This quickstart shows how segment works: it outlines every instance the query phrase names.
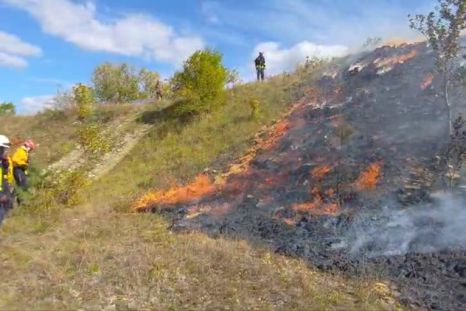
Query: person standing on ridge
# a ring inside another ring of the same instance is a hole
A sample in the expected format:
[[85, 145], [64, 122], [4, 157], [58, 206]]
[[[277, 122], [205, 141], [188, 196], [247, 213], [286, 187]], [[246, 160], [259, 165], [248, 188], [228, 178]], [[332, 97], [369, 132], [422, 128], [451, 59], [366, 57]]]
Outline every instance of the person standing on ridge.
[[35, 144], [33, 140], [29, 139], [24, 142], [24, 144], [16, 150], [12, 157], [13, 169], [14, 178], [16, 182], [16, 184], [24, 190], [27, 190], [28, 184], [27, 175], [28, 177], [28, 171], [30, 159], [30, 154], [38, 145]]
[[13, 207], [12, 192], [13, 189], [12, 186], [14, 180], [13, 175], [13, 166], [11, 160], [8, 156], [8, 151], [11, 145], [9, 138], [3, 135], [0, 135], [0, 157], [1, 161], [0, 168], [0, 224], [2, 223], [7, 211]]
[[259, 80], [263, 81], [264, 80], [266, 64], [265, 66], [265, 59], [263, 53], [264, 52], [259, 52], [259, 54], [257, 58], [255, 60], [255, 66], [257, 75], [257, 79], [259, 82]]
[[163, 87], [161, 82], [159, 81], [161, 80], [157, 80], [156, 87], [156, 97], [157, 101], [161, 101], [163, 97]]

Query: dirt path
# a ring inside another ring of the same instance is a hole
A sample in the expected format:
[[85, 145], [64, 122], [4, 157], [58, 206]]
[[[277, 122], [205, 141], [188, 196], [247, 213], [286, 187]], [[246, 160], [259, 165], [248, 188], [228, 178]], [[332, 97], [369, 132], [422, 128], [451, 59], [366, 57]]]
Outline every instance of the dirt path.
[[139, 141], [149, 131], [152, 126], [150, 125], [144, 124], [139, 126], [129, 133], [126, 133], [122, 140], [119, 142], [119, 146], [115, 148], [110, 152], [104, 155], [101, 161], [91, 170], [90, 175], [91, 179], [98, 179], [106, 174], [112, 170], [124, 157], [130, 153], [130, 152]]
[[[138, 124], [129, 130], [128, 127], [139, 117], [139, 112], [138, 112], [116, 119], [109, 124], [103, 134], [114, 137], [123, 137], [117, 140], [117, 146], [107, 153], [95, 164], [94, 168], [90, 171], [89, 176], [93, 179], [98, 179], [107, 173], [117, 165], [133, 148], [138, 142], [148, 131], [153, 126], [146, 124]], [[54, 170], [72, 169], [74, 170], [79, 168], [84, 164], [83, 157], [83, 151], [79, 146], [61, 159], [49, 166], [49, 169]]]

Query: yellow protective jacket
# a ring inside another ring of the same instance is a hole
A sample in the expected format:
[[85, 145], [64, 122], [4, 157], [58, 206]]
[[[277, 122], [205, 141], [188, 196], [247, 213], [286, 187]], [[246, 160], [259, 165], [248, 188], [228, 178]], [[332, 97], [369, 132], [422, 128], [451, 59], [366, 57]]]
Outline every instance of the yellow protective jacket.
[[25, 170], [28, 168], [29, 162], [29, 153], [25, 146], [22, 146], [16, 150], [12, 157], [13, 166], [15, 167], [19, 167]]
[[7, 158], [8, 163], [8, 167], [9, 168], [5, 169], [1, 163], [0, 165], [0, 192], [3, 191], [3, 182], [5, 179], [12, 188], [14, 181], [13, 169], [13, 165], [12, 161], [10, 157]]

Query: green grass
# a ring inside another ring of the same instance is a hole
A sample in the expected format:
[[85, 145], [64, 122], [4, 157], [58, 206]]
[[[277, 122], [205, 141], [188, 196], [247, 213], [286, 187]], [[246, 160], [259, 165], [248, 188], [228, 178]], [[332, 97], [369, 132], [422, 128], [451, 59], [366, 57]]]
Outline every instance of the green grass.
[[[301, 96], [307, 84], [303, 84], [300, 76], [285, 76], [272, 79], [265, 83], [243, 85], [230, 92], [228, 103], [219, 110], [187, 122], [170, 119], [150, 107], [127, 109], [141, 109], [141, 122], [153, 122], [153, 128], [122, 163], [84, 192], [87, 199], [85, 204], [72, 208], [55, 208], [38, 212], [18, 208], [7, 220], [0, 233], [0, 261], [2, 265], [0, 272], [0, 309], [101, 309], [138, 310], [143, 308], [168, 310], [191, 309], [322, 310], [389, 310], [399, 308], [389, 292], [380, 291], [373, 280], [346, 279], [340, 276], [322, 273], [306, 265], [302, 260], [276, 255], [259, 245], [252, 245], [245, 241], [223, 238], [213, 239], [202, 233], [173, 234], [167, 229], [168, 223], [160, 215], [128, 213], [128, 208], [133, 200], [146, 191], [167, 187], [174, 182], [186, 182], [206, 168], [221, 169], [251, 146], [255, 133], [278, 118], [294, 100]], [[251, 119], [250, 97], [260, 99], [260, 114], [257, 118]], [[50, 150], [55, 150], [67, 137], [57, 136], [57, 142], [51, 142]], [[113, 120], [127, 108], [118, 107], [116, 112], [107, 112]], [[40, 116], [28, 122], [37, 127], [46, 121]], [[49, 156], [41, 155], [41, 164], [51, 161]], [[49, 129], [44, 127], [40, 135], [46, 135]]]
[[[130, 200], [151, 188], [165, 188], [176, 182], [186, 183], [197, 174], [207, 168], [221, 169], [227, 164], [243, 153], [252, 144], [255, 133], [263, 127], [278, 119], [283, 112], [297, 99], [287, 91], [289, 86], [285, 78], [278, 77], [266, 83], [260, 84], [249, 84], [241, 86], [229, 93], [228, 103], [220, 109], [208, 114], [201, 115], [195, 119], [185, 123], [176, 120], [164, 118], [164, 115], [156, 112], [146, 113], [145, 122], [153, 122], [154, 126], [148, 135], [138, 144], [134, 150], [121, 164], [118, 168], [100, 180], [92, 189], [92, 202], [101, 201], [109, 202], [109, 197], [114, 196], [119, 201], [123, 198]], [[251, 118], [251, 108], [249, 102], [250, 98], [258, 98], [260, 102], [260, 115], [256, 118]]]

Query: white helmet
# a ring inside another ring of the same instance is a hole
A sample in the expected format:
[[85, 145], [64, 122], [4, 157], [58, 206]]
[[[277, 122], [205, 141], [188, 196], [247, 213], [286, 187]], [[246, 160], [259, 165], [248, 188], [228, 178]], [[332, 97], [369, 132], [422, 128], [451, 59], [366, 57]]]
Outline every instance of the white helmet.
[[7, 136], [3, 135], [0, 135], [0, 147], [9, 148], [10, 148], [11, 144], [10, 141]]

